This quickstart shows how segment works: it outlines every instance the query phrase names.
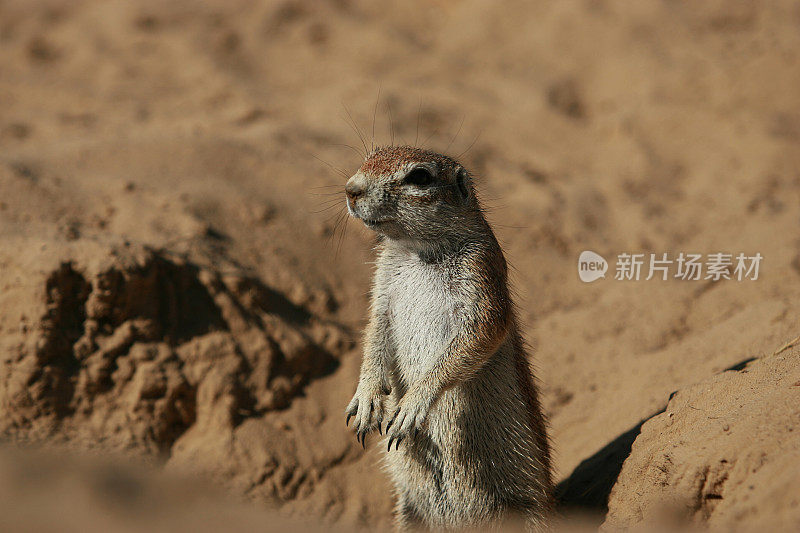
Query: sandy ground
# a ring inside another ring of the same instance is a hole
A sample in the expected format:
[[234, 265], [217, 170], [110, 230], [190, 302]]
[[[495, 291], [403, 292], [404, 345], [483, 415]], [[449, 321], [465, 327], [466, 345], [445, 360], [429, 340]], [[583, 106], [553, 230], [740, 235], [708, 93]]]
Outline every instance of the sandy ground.
[[[490, 3], [474, 1], [405, 2], [392, 8], [355, 0], [260, 2], [50, 1], [0, 0], [0, 431], [6, 441], [120, 452], [172, 470], [201, 472], [258, 506], [341, 526], [389, 527], [393, 499], [374, 446], [363, 452], [344, 426], [342, 412], [355, 387], [371, 267], [372, 235], [341, 217], [343, 178], [359, 166], [361, 144], [414, 143], [459, 156], [474, 174], [507, 257], [550, 422], [562, 511], [611, 528], [651, 523], [750, 528], [766, 523], [789, 530], [800, 525], [800, 481], [784, 474], [800, 466], [797, 369], [800, 299], [800, 9], [795, 2], [626, 2]], [[613, 280], [614, 257], [622, 253], [681, 253], [763, 255], [757, 281]], [[613, 263], [605, 279], [586, 285], [576, 275], [581, 251], [593, 250]]]

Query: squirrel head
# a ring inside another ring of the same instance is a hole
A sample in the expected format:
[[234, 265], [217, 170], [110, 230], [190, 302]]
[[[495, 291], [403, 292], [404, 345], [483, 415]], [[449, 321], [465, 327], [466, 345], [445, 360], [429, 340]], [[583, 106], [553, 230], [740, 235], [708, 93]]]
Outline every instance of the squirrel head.
[[459, 240], [480, 217], [480, 209], [475, 194], [471, 177], [464, 167], [454, 159], [437, 153], [409, 146], [380, 147], [369, 154], [360, 168], [348, 181], [345, 187], [348, 211], [352, 216], [361, 220], [368, 228], [389, 239], [432, 245]]

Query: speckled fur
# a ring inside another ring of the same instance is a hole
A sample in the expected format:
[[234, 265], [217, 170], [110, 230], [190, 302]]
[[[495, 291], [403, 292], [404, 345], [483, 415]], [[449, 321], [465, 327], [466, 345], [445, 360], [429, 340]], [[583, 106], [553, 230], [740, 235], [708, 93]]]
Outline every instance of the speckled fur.
[[[369, 323], [365, 333], [363, 362], [358, 387], [346, 413], [355, 418], [356, 437], [362, 440], [386, 420], [386, 463], [397, 493], [396, 518], [398, 529], [453, 529], [496, 525], [513, 516], [525, 520], [531, 529], [540, 529], [550, 506], [551, 480], [549, 449], [544, 420], [509, 291], [505, 258], [476, 198], [470, 176], [456, 160], [412, 147], [388, 147], [373, 151], [347, 185], [349, 211], [381, 235]], [[408, 173], [420, 165], [434, 176], [429, 184], [418, 186], [403, 182]]]

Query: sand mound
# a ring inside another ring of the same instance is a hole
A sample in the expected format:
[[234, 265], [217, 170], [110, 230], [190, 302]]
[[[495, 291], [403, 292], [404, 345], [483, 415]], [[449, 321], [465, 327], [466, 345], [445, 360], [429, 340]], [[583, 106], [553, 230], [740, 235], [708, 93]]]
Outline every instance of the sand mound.
[[[79, 441], [86, 445], [153, 453], [169, 457], [178, 438], [184, 449], [194, 441], [230, 435], [243, 420], [285, 407], [312, 380], [333, 371], [337, 365], [336, 357], [350, 342], [342, 328], [322, 320], [255, 279], [203, 269], [184, 260], [146, 247], [122, 246], [108, 250], [103, 259], [86, 268], [80, 261], [64, 261], [44, 279], [42, 314], [30, 322], [15, 355], [6, 360], [0, 393], [3, 409], [0, 418], [0, 431], [21, 440], [52, 438]], [[192, 438], [181, 438], [191, 430]]]
[[634, 527], [652, 527], [656, 524], [672, 523], [676, 527], [688, 525], [705, 525], [729, 531], [796, 531], [800, 526], [800, 481], [797, 476], [797, 467], [800, 462], [800, 350], [793, 348], [743, 365], [675, 393], [662, 413], [644, 423], [611, 494], [606, 525], [612, 530]]

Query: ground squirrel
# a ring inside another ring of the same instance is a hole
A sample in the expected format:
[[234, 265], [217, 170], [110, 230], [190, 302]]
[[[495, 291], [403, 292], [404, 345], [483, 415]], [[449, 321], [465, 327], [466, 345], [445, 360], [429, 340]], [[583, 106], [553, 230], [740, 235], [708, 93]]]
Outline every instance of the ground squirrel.
[[353, 417], [356, 436], [361, 442], [386, 419], [387, 465], [396, 489], [396, 525], [402, 530], [418, 527], [446, 529], [492, 525], [516, 515], [533, 528], [539, 528], [550, 505], [551, 471], [545, 423], [509, 292], [506, 260], [477, 200], [469, 172], [454, 159], [418, 148], [394, 146], [373, 150], [345, 187], [348, 211], [379, 235], [378, 255], [360, 377], [355, 395], [346, 410], [347, 422]]

